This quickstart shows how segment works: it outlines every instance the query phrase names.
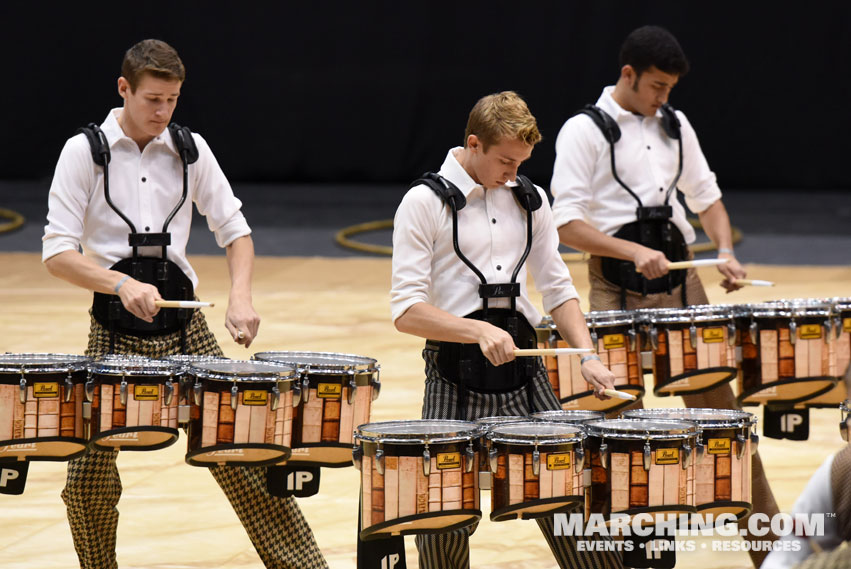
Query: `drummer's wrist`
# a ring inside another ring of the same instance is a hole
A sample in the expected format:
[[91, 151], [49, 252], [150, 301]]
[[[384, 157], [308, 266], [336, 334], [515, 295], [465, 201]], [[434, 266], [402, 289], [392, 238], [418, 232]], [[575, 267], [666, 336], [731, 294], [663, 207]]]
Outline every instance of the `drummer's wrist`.
[[589, 354], [582, 356], [580, 359], [580, 365], [583, 365], [589, 361], [593, 360], [600, 361], [601, 363], [601, 358], [596, 354]]
[[719, 256], [722, 255], [728, 255], [734, 257], [735, 255], [734, 251], [732, 248], [728, 247], [719, 247], [717, 250]]

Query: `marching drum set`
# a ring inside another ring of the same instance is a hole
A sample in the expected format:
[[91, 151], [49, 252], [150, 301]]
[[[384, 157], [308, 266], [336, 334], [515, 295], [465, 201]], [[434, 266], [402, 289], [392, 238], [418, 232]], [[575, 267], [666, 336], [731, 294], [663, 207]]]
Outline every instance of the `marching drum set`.
[[[381, 392], [377, 360], [352, 354], [274, 351], [258, 353], [246, 361], [204, 356], [171, 356], [162, 360], [113, 354], [99, 358], [57, 354], [0, 354], [0, 461], [70, 460], [94, 449], [155, 450], [175, 443], [181, 427], [188, 433], [186, 463], [196, 466], [233, 465], [251, 466], [293, 464], [321, 467], [355, 466], [361, 473], [361, 538], [370, 539], [392, 535], [443, 532], [473, 524], [481, 518], [480, 490], [491, 490], [491, 520], [532, 519], [574, 509], [590, 514], [712, 513], [742, 517], [751, 511], [751, 457], [757, 446], [755, 415], [743, 411], [720, 409], [637, 409], [607, 421], [604, 416], [630, 404], [622, 399], [597, 400], [580, 373], [578, 358], [562, 355], [543, 357], [550, 381], [564, 409], [520, 417], [485, 417], [476, 422], [433, 420], [369, 422], [371, 404]], [[644, 369], [652, 370], [654, 394], [662, 396], [699, 393], [736, 378], [740, 405], [840, 407], [840, 430], [846, 441], [851, 427], [851, 404], [841, 380], [851, 361], [851, 298], [782, 300], [757, 304], [698, 306], [679, 309], [591, 312], [585, 318], [599, 357], [615, 376], [615, 389], [639, 398], [645, 393]], [[536, 327], [540, 349], [567, 347], [550, 319]]]

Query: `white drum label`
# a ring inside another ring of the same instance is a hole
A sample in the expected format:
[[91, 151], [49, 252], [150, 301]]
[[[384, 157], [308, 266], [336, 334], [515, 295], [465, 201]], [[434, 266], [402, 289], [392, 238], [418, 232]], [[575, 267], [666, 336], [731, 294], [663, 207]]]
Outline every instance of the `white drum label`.
[[454, 453], [438, 453], [436, 459], [438, 469], [444, 469], [461, 468], [461, 455], [459, 451]]
[[53, 398], [59, 396], [59, 386], [58, 382], [35, 382], [33, 385], [33, 394], [35, 398]]
[[268, 392], [261, 390], [245, 390], [243, 394], [242, 402], [244, 405], [265, 406], [268, 400]]
[[724, 329], [720, 327], [715, 328], [709, 328], [703, 329], [702, 333], [703, 343], [719, 343], [724, 341]]
[[670, 465], [679, 463], [679, 449], [673, 448], [656, 449], [655, 464], [658, 465]]
[[570, 468], [571, 464], [571, 453], [555, 453], [547, 455], [547, 470], [562, 470]]
[[317, 387], [317, 396], [320, 398], [340, 398], [342, 391], [342, 385], [338, 383], [319, 383]]
[[622, 348], [625, 346], [625, 339], [624, 334], [609, 334], [603, 336], [603, 345], [606, 350]]
[[798, 328], [798, 337], [801, 339], [818, 339], [822, 337], [822, 326], [818, 324], [809, 324], [807, 325], [803, 325]]
[[136, 385], [134, 388], [134, 399], [138, 401], [154, 401], [159, 399], [159, 386], [154, 386]]
[[708, 454], [715, 455], [725, 454], [726, 455], [731, 453], [731, 440], [724, 438], [710, 438], [707, 442], [707, 450]]

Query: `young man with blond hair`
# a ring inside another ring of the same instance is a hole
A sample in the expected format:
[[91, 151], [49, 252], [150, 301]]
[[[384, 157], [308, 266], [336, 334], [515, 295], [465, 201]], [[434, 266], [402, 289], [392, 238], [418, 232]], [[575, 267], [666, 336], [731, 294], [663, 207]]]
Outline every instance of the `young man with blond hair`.
[[[231, 282], [225, 325], [235, 342], [248, 347], [258, 333], [259, 317], [252, 306], [251, 283], [254, 253], [249, 227], [240, 210], [241, 206], [205, 140], [197, 134], [184, 131], [198, 151], [194, 162], [183, 156], [168, 127], [185, 77], [185, 69], [175, 49], [159, 40], [143, 40], [126, 51], [117, 91], [124, 101], [123, 108], [112, 109], [98, 129], [106, 140], [106, 149], [90, 143], [82, 132], [68, 140], [59, 158], [49, 196], [49, 209], [43, 242], [43, 261], [51, 274], [80, 287], [120, 299], [120, 307], [148, 325], [145, 333], [135, 332], [146, 325], [116, 330], [112, 323], [102, 321], [93, 307], [87, 355], [98, 357], [108, 352], [157, 358], [177, 353], [224, 356], [199, 309], [194, 311], [177, 332], [158, 325], [167, 319], [155, 318], [159, 311], [154, 302], [162, 297], [155, 284], [122, 272], [132, 254], [128, 241], [131, 225], [139, 232], [158, 232], [180, 198], [183, 185], [183, 159], [188, 164], [187, 197], [167, 228], [171, 236], [167, 249], [169, 278], [179, 277], [194, 290], [198, 280], [186, 256], [193, 201], [215, 234], [218, 245], [226, 249]], [[266, 567], [294, 569], [327, 567], [295, 500], [270, 496], [266, 489], [267, 467], [213, 466], [210, 471], [231, 502]], [[116, 568], [116, 536], [121, 483], [116, 463], [118, 451], [91, 450], [87, 455], [69, 462], [67, 482], [62, 494], [81, 568]], [[95, 147], [107, 153], [108, 181], [105, 177], [105, 167], [94, 162]], [[159, 256], [160, 247], [139, 247], [140, 253]], [[170, 520], [170, 527], [180, 528], [180, 520]], [[105, 181], [109, 188], [112, 205], [105, 195]]]
[[[450, 149], [439, 171], [415, 182], [401, 202], [394, 219], [391, 306], [393, 320], [397, 330], [427, 339], [423, 355], [427, 367], [422, 418], [471, 420], [495, 415], [526, 415], [537, 411], [561, 409], [540, 358], [514, 358], [515, 347], [530, 347], [535, 341], [534, 327], [542, 317], [530, 301], [526, 286], [528, 268], [543, 299], [544, 309], [551, 314], [563, 337], [574, 347], [593, 347], [569, 272], [558, 253], [558, 238], [545, 192], [517, 173], [541, 138], [537, 125], [525, 102], [515, 92], [507, 91], [480, 98], [470, 113], [463, 146]], [[442, 569], [469, 567], [469, 536], [474, 528], [469, 527], [436, 535], [416, 536], [420, 567]], [[538, 523], [561, 567], [607, 568], [621, 566], [618, 554], [578, 552], [573, 538], [554, 536], [552, 518], [541, 518]], [[598, 393], [613, 386], [613, 376], [594, 355], [582, 357], [582, 374]], [[457, 242], [453, 242], [453, 229], [457, 230]]]

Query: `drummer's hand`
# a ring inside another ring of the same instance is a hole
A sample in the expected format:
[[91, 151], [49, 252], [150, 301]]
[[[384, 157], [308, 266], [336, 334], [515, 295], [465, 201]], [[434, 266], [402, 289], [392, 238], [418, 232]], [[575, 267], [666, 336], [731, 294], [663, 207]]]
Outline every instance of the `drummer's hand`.
[[746, 271], [737, 260], [733, 254], [725, 253], [720, 253], [718, 256], [719, 259], [729, 259], [727, 263], [718, 266], [719, 272], [725, 277], [721, 284], [727, 291], [727, 293], [740, 289], [742, 285], [735, 284], [734, 280], [746, 278]]
[[162, 298], [157, 288], [150, 284], [141, 282], [132, 278], [128, 278], [119, 288], [118, 295], [124, 307], [135, 316], [149, 323], [153, 321], [153, 317], [161, 310], [154, 304], [155, 300], [161, 300]]
[[595, 391], [595, 397], [602, 400], [611, 398], [603, 393], [603, 389], [614, 389], [615, 375], [598, 360], [594, 359], [590, 359], [585, 361], [581, 366], [582, 375]]
[[633, 261], [640, 273], [648, 279], [653, 279], [661, 277], [668, 273], [668, 261], [663, 252], [642, 246], [640, 246], [633, 256]]
[[510, 334], [504, 330], [485, 322], [481, 322], [478, 337], [478, 343], [482, 352], [489, 361], [495, 366], [501, 365], [515, 359], [514, 352], [516, 348], [514, 341]]
[[226, 328], [231, 334], [235, 342], [243, 345], [247, 348], [251, 345], [258, 332], [260, 320], [259, 316], [254, 309], [250, 299], [230, 297], [228, 306], [225, 323]]

